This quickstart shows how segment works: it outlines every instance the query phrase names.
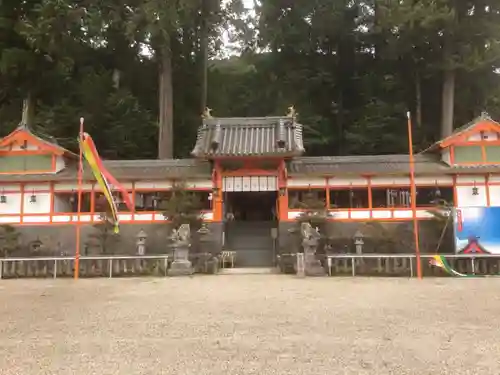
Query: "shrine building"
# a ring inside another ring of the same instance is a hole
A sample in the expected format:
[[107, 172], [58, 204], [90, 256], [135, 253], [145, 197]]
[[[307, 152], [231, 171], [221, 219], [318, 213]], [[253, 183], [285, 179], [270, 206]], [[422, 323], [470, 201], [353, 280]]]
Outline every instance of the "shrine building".
[[[203, 217], [220, 248], [239, 252], [237, 266], [272, 266], [277, 252], [286, 252], [289, 230], [303, 210], [302, 202], [306, 194], [313, 194], [327, 208], [332, 226], [332, 236], [346, 239], [346, 245], [357, 230], [373, 233], [366, 229], [370, 223], [380, 223], [387, 227], [410, 225], [412, 218], [408, 155], [368, 155], [309, 157], [305, 155], [302, 124], [293, 115], [281, 117], [228, 118], [206, 117], [198, 130], [191, 158], [176, 160], [104, 160], [105, 167], [129, 191], [135, 209], [131, 211], [123, 204], [118, 204], [122, 235], [119, 252], [134, 253], [135, 236], [142, 228], [149, 234], [149, 252], [163, 253], [167, 229], [162, 209], [175, 182], [183, 181], [187, 189], [198, 195], [203, 204]], [[14, 225], [20, 232], [24, 243], [38, 239], [56, 253], [72, 254], [75, 247], [74, 224], [79, 220], [82, 225], [82, 239], [100, 219], [96, 204], [102, 194], [89, 169], [85, 167], [81, 214], [77, 216], [77, 188], [78, 155], [59, 146], [55, 140], [38, 135], [27, 127], [21, 126], [0, 141], [0, 225]], [[415, 156], [417, 218], [423, 223], [433, 220], [436, 198], [444, 199], [456, 208], [500, 206], [500, 125], [484, 114]]]

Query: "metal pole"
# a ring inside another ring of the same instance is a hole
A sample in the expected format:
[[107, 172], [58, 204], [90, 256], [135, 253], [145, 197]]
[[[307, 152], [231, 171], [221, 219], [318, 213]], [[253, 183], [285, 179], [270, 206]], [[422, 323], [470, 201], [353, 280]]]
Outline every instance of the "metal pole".
[[353, 256], [351, 259], [352, 272], [352, 276], [355, 276], [355, 260]]
[[419, 239], [419, 231], [417, 215], [416, 208], [416, 196], [415, 173], [415, 166], [413, 150], [412, 130], [412, 126], [410, 112], [407, 112], [408, 124], [407, 122], [408, 130], [409, 156], [410, 172], [411, 204], [413, 224], [414, 233], [415, 249], [416, 256], [417, 276], [420, 279], [422, 279], [422, 272], [420, 252]]
[[413, 277], [413, 257], [410, 257], [410, 277]]
[[333, 258], [329, 257], [327, 259], [328, 268], [328, 272], [329, 276], [332, 276], [332, 259]]
[[164, 276], [167, 276], [168, 260], [168, 259], [166, 256], [164, 259]]
[[54, 280], [57, 276], [57, 259], [54, 259], [54, 263], [53, 276]]
[[476, 275], [475, 274], [475, 258], [471, 258], [471, 264], [472, 274]]
[[109, 278], [112, 278], [112, 271], [113, 263], [113, 259], [110, 258], [109, 261]]
[[79, 137], [78, 135], [79, 143], [79, 159], [77, 181], [78, 179], [78, 187], [77, 210], [76, 239], [75, 261], [74, 270], [74, 278], [76, 281], [79, 277], [79, 264], [80, 252], [81, 222], [80, 224], [81, 218], [82, 194], [83, 176], [83, 139], [84, 119], [83, 116], [80, 120]]

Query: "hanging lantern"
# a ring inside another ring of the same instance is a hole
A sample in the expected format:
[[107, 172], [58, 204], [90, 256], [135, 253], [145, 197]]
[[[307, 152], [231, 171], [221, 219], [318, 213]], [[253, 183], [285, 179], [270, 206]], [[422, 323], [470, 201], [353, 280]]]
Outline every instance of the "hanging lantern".
[[5, 204], [7, 203], [7, 198], [5, 194], [4, 190], [2, 190], [2, 194], [0, 196], [0, 203]]
[[435, 183], [435, 187], [434, 196], [437, 198], [441, 198], [441, 190], [440, 190], [436, 179]]
[[37, 202], [37, 198], [35, 194], [35, 192], [33, 189], [32, 194], [30, 197], [30, 203], [35, 203]]
[[477, 187], [475, 182], [474, 180], [474, 185], [472, 189], [472, 195], [474, 196], [478, 196], [479, 194], [478, 188]]

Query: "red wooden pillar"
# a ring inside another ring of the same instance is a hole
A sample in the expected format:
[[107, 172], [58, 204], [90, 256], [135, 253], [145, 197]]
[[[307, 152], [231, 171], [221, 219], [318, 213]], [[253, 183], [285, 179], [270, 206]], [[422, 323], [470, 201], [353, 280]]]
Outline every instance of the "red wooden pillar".
[[213, 175], [212, 173], [213, 191], [212, 197], [213, 221], [215, 222], [219, 222], [223, 221], [223, 203], [222, 180], [222, 175], [220, 166], [218, 161], [215, 161], [214, 166]]
[[286, 165], [284, 159], [280, 163], [278, 170], [278, 200], [279, 220], [284, 221], [288, 220], [288, 199], [287, 178], [287, 174]]

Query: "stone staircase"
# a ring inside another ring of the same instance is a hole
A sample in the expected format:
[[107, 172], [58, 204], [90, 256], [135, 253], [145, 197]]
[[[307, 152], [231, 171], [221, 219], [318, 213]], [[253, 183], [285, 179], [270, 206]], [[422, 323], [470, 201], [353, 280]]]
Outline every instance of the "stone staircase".
[[244, 268], [224, 268], [219, 270], [218, 274], [221, 275], [263, 275], [280, 274], [279, 270], [274, 267], [268, 268], [270, 267], [246, 267]]
[[275, 223], [270, 221], [268, 222], [256, 222], [234, 221], [227, 224], [226, 229], [226, 240], [225, 249], [236, 252], [235, 263], [235, 267], [239, 268], [256, 267], [272, 267], [275, 261], [273, 251], [273, 240], [271, 236], [271, 228], [275, 227]]

